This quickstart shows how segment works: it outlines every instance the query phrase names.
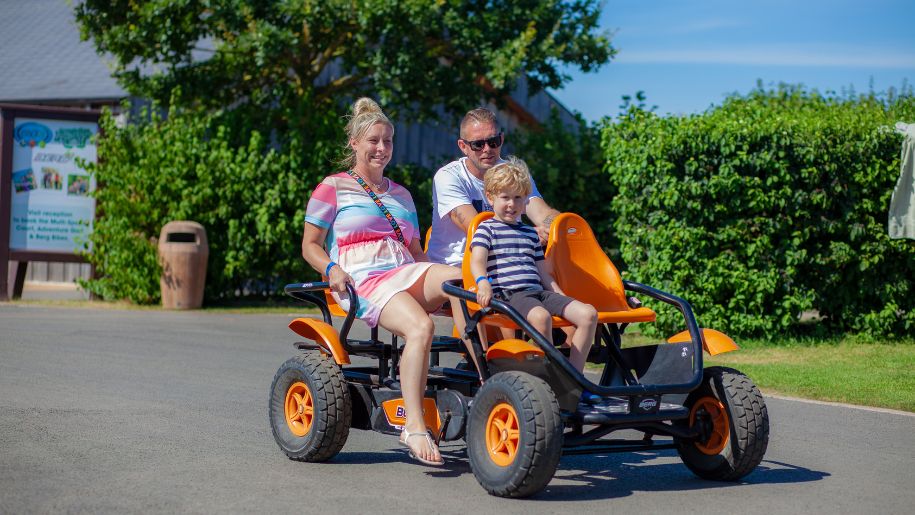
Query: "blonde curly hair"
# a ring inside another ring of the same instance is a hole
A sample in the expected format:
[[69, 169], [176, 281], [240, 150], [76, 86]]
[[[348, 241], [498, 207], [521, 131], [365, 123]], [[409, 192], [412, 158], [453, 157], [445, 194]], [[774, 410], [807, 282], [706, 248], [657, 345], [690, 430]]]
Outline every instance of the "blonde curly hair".
[[351, 141], [359, 141], [372, 126], [378, 123], [383, 123], [390, 127], [393, 133], [394, 126], [375, 101], [367, 97], [362, 97], [355, 101], [351, 109], [351, 114], [347, 116], [348, 120], [345, 130], [347, 135], [346, 141], [344, 144], [344, 156], [338, 163], [346, 169], [351, 169], [356, 163], [356, 154], [350, 144]]
[[495, 195], [503, 191], [513, 192], [520, 191], [523, 196], [529, 196], [532, 190], [532, 182], [528, 167], [524, 161], [514, 156], [508, 156], [505, 161], [494, 166], [484, 173], [484, 190], [487, 195]]

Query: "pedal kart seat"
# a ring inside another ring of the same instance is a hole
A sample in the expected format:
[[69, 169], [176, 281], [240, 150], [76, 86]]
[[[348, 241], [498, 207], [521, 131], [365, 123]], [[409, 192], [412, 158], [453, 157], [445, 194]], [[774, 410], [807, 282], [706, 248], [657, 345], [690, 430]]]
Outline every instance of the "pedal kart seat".
[[573, 213], [562, 213], [553, 220], [545, 255], [552, 269], [553, 276], [566, 295], [593, 306], [598, 312], [598, 322], [603, 323], [619, 323], [652, 322], [656, 320], [656, 313], [648, 307], [630, 308], [621, 277], [615, 266], [603, 250], [590, 227], [582, 217]]

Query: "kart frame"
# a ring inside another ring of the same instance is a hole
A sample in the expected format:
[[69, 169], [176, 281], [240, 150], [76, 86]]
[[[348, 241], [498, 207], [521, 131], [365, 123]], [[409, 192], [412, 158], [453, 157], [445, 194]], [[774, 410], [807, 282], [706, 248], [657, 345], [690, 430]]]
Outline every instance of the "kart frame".
[[[443, 292], [457, 300], [449, 309], [460, 309], [466, 324], [463, 335], [434, 336], [431, 343], [427, 385], [423, 401], [423, 419], [437, 442], [465, 439], [471, 468], [479, 483], [492, 495], [521, 498], [539, 492], [552, 479], [561, 455], [676, 449], [687, 468], [704, 479], [734, 481], [752, 472], [762, 459], [768, 445], [769, 423], [764, 399], [750, 379], [739, 371], [722, 367], [704, 367], [703, 351], [713, 355], [738, 349], [731, 338], [713, 329], [700, 329], [690, 304], [680, 297], [637, 282], [624, 281], [597, 242], [587, 223], [575, 213], [562, 213], [553, 222], [546, 254], [566, 295], [596, 306], [599, 326], [587, 361], [604, 365], [597, 383], [571, 365], [566, 355], [508, 304], [495, 297], [487, 307], [479, 307], [466, 251], [461, 278], [442, 283]], [[327, 281], [287, 284], [285, 293], [319, 308], [322, 320], [304, 317], [293, 320], [288, 327], [305, 339], [294, 344], [301, 354], [286, 361], [273, 377], [268, 415], [275, 440], [289, 459], [314, 462], [329, 460], [341, 450], [351, 427], [398, 435], [403, 428], [406, 410], [399, 380], [401, 345], [396, 334], [387, 342], [380, 340], [378, 327], [371, 328], [369, 339], [349, 338], [360, 302], [353, 285], [346, 284], [350, 310], [343, 312], [330, 294]], [[623, 348], [622, 336], [630, 323], [655, 321], [652, 309], [629, 306], [625, 291], [675, 307], [682, 314], [685, 330], [657, 344]], [[455, 367], [441, 366], [441, 354], [463, 354], [464, 360]], [[514, 331], [514, 338], [485, 338], [495, 326]], [[642, 432], [641, 438], [611, 438], [612, 433], [622, 430]], [[469, 236], [491, 213], [481, 213], [472, 221]], [[366, 363], [351, 363], [350, 355], [371, 359]], [[554, 316], [554, 327], [569, 323]], [[337, 331], [334, 315], [344, 317]], [[580, 402], [583, 391], [591, 394], [587, 402]]]
[[[565, 409], [561, 411], [567, 430], [564, 435], [562, 454], [622, 452], [652, 448], [676, 448], [675, 444], [663, 444], [653, 441], [650, 436], [657, 435], [700, 440], [709, 429], [703, 430], [701, 424], [690, 427], [667, 423], [688, 418], [690, 412], [679, 405], [660, 401], [662, 396], [689, 393], [702, 382], [702, 335], [689, 304], [681, 298], [635, 282], [625, 281], [627, 291], [642, 294], [677, 307], [683, 316], [690, 335], [688, 356], [693, 358], [691, 375], [687, 381], [670, 384], [645, 384], [631, 372], [636, 368], [620, 346], [625, 324], [600, 324], [590, 360], [603, 359], [604, 366], [599, 383], [594, 383], [570, 364], [566, 356], [535, 329], [509, 305], [497, 299], [492, 299], [491, 306], [471, 314], [466, 303], [476, 301], [476, 294], [463, 289], [455, 279], [442, 285], [446, 293], [458, 298], [467, 323], [464, 336], [470, 342], [481, 368], [478, 372], [470, 359], [465, 369], [439, 366], [441, 353], [467, 354], [467, 348], [459, 338], [437, 335], [432, 340], [427, 397], [441, 390], [457, 391], [469, 401], [483, 383], [494, 374], [511, 367], [512, 361], [501, 360], [498, 367], [488, 359], [479, 333], [485, 316], [495, 312], [507, 315], [545, 356], [556, 377], [566, 377], [562, 383], [572, 390], [571, 396], [576, 398], [583, 389], [602, 397], [617, 407], [615, 411]], [[358, 296], [349, 284], [349, 299], [355, 299], [339, 330], [339, 343], [346, 354], [374, 358], [376, 365], [341, 365], [344, 378], [361, 402], [353, 403], [364, 408], [361, 414], [354, 409], [353, 427], [395, 434], [397, 427], [385, 428], [372, 424], [371, 407], [380, 404], [379, 399], [399, 396], [399, 358], [401, 347], [397, 336], [393, 335], [389, 344], [380, 340], [378, 327], [370, 328], [370, 339], [353, 339], [349, 337], [358, 309]], [[328, 282], [288, 284], [284, 292], [297, 299], [313, 304], [319, 309], [326, 324], [333, 325], [333, 319], [323, 292], [329, 288]], [[635, 429], [646, 434], [643, 439], [607, 440], [602, 437], [621, 429]], [[300, 351], [315, 350], [330, 354], [327, 341], [298, 341], [293, 345]], [[660, 409], [640, 412], [631, 410], [645, 399], [655, 399]], [[463, 431], [447, 431], [440, 431], [439, 439], [453, 440], [463, 436]], [[442, 420], [454, 421], [456, 413], [441, 413]], [[615, 377], [617, 384], [602, 384]], [[584, 426], [598, 426], [585, 432]]]

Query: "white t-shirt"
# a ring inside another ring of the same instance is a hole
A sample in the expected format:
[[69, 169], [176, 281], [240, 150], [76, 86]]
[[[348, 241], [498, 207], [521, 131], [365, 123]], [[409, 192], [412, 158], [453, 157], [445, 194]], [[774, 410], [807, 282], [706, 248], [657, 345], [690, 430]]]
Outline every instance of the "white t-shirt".
[[[471, 174], [465, 163], [467, 158], [463, 157], [445, 165], [436, 172], [433, 182], [432, 234], [429, 242], [427, 255], [430, 261], [460, 267], [466, 242], [466, 233], [453, 223], [449, 215], [452, 210], [462, 205], [471, 205], [477, 212], [492, 211], [492, 207], [486, 200], [483, 190], [483, 181]], [[528, 200], [535, 197], [542, 198], [532, 178], [532, 190]]]

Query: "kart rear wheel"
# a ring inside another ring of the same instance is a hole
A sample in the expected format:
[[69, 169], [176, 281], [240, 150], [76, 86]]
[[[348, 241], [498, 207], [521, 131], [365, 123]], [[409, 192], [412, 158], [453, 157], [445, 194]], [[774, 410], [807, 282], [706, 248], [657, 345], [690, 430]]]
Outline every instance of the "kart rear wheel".
[[723, 481], [735, 481], [752, 472], [761, 461], [767, 448], [769, 435], [769, 420], [764, 399], [755, 385], [748, 377], [736, 370], [722, 367], [709, 367], [704, 370], [703, 384], [688, 396], [685, 406], [690, 409], [689, 427], [702, 426], [705, 437], [699, 441], [682, 439], [677, 440], [679, 454], [685, 465], [696, 475], [705, 479]]
[[559, 406], [554, 393], [545, 381], [524, 372], [510, 371], [497, 374], [488, 379], [474, 397], [469, 418], [466, 437], [469, 460], [476, 479], [490, 494], [503, 497], [526, 497], [539, 491], [550, 482], [558, 465], [561, 453], [563, 426]]
[[319, 462], [329, 460], [339, 452], [347, 439], [352, 417], [351, 400], [340, 369], [326, 357], [317, 352], [311, 352], [286, 360], [276, 373], [272, 383], [269, 404], [269, 418], [273, 435], [277, 443], [289, 458], [300, 461]]

